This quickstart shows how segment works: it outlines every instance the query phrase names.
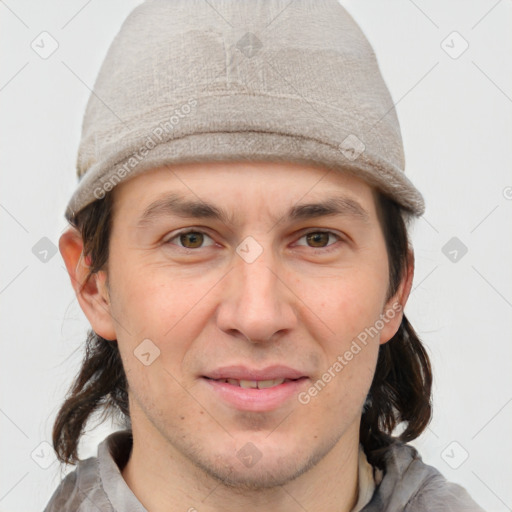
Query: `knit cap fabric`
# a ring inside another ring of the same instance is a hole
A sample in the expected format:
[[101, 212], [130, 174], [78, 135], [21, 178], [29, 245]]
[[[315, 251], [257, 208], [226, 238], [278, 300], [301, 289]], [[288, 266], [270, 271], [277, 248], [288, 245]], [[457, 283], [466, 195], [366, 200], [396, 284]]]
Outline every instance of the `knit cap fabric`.
[[392, 198], [407, 211], [418, 216], [424, 213], [424, 199], [404, 173], [405, 162], [400, 127], [392, 99], [381, 74], [375, 54], [368, 40], [348, 12], [335, 0], [146, 0], [129, 15], [109, 48], [86, 108], [77, 163], [78, 186], [66, 207], [68, 221], [85, 206], [103, 197], [119, 183], [152, 168], [182, 163], [217, 161], [257, 161], [292, 162], [318, 166], [355, 175]]

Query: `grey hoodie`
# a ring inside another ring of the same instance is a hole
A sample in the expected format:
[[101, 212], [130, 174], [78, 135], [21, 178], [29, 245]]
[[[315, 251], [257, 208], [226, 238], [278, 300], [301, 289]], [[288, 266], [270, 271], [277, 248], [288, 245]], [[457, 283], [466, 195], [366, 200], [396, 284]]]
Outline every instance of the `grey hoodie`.
[[[389, 447], [384, 455], [385, 467], [382, 478], [369, 502], [360, 512], [485, 512], [470, 497], [466, 491], [459, 485], [447, 482], [438, 470], [424, 463], [414, 447], [396, 442]], [[118, 431], [109, 436], [98, 446], [98, 455], [79, 462], [76, 469], [65, 477], [52, 496], [43, 512], [147, 512], [129, 488], [123, 478], [119, 466], [123, 467], [129, 457], [132, 445], [131, 431]]]

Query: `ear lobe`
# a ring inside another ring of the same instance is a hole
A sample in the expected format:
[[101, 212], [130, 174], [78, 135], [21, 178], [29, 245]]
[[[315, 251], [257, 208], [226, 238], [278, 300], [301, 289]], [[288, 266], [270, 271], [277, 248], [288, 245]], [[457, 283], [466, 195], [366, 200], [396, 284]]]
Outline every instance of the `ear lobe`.
[[59, 240], [59, 249], [66, 266], [73, 287], [80, 305], [95, 332], [102, 337], [108, 340], [113, 340], [117, 338], [111, 313], [110, 302], [106, 285], [106, 274], [103, 270], [89, 276], [89, 265], [90, 261], [83, 257], [83, 243], [81, 235], [75, 227], [69, 227], [61, 236]]
[[399, 328], [403, 317], [403, 312], [412, 288], [414, 273], [414, 255], [413, 250], [409, 247], [407, 258], [407, 265], [404, 275], [396, 293], [387, 301], [382, 312], [383, 318], [384, 326], [380, 334], [380, 344], [386, 343], [395, 335]]

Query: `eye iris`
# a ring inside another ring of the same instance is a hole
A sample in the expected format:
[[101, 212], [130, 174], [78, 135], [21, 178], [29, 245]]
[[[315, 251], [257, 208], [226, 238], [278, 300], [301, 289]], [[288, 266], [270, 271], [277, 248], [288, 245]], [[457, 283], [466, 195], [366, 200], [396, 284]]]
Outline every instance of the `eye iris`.
[[[203, 240], [203, 236], [201, 233], [195, 232], [191, 232], [187, 233], [184, 233], [180, 235], [180, 242], [187, 248], [196, 248], [200, 246], [202, 244]], [[188, 239], [192, 244], [192, 246], [187, 246], [187, 245], [184, 240]]]
[[325, 245], [322, 245], [322, 238], [326, 245], [329, 240], [329, 233], [316, 232], [314, 233], [310, 233], [306, 235], [308, 242], [313, 242], [313, 244], [320, 243], [320, 247], [324, 247]]

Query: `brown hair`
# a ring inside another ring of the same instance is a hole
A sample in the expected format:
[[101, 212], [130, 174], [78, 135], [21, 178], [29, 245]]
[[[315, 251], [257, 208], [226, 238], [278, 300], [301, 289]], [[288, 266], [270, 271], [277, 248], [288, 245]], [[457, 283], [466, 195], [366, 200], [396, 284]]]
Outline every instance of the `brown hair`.
[[[383, 468], [383, 455], [387, 446], [396, 440], [407, 442], [419, 436], [429, 423], [432, 414], [431, 399], [432, 374], [428, 355], [414, 330], [404, 314], [399, 330], [390, 341], [380, 346], [375, 374], [362, 414], [360, 429], [360, 439], [370, 463]], [[109, 414], [116, 415], [130, 428], [130, 417], [128, 399], [128, 385], [116, 341], [108, 341], [90, 330], [86, 339], [85, 352], [81, 368], [71, 387], [67, 397], [59, 411], [53, 427], [53, 444], [60, 462], [72, 464], [78, 462], [78, 443], [88, 420], [94, 412], [103, 410], [103, 418]], [[387, 247], [389, 263], [389, 281], [388, 298], [394, 295], [407, 269], [409, 248], [407, 227], [410, 217], [397, 203], [376, 191], [376, 204]], [[107, 269], [112, 218], [112, 194], [108, 193], [103, 199], [94, 202], [82, 210], [70, 221], [81, 233], [84, 245], [83, 257], [89, 256], [91, 260], [88, 278], [98, 271]], [[397, 426], [404, 426], [403, 431], [396, 437], [391, 437]]]

